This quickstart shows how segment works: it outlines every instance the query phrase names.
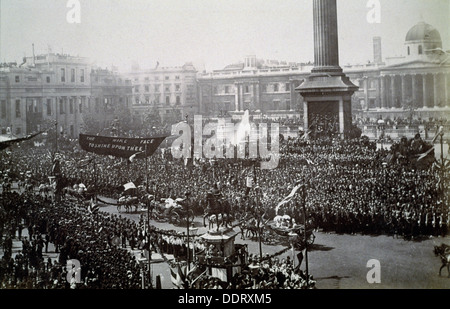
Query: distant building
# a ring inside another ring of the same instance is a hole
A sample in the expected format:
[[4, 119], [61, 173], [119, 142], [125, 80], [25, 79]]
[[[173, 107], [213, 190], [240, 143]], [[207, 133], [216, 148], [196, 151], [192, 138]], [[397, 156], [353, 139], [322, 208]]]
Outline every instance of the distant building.
[[[88, 58], [50, 53], [41, 55], [24, 58], [24, 62], [19, 65], [12, 63], [0, 65], [0, 124], [2, 133], [9, 131], [19, 137], [48, 127], [57, 121], [59, 133], [68, 137], [77, 138], [82, 129], [84, 113], [95, 112], [95, 102], [106, 97], [108, 101], [126, 105], [131, 99], [131, 82], [121, 84], [117, 82], [120, 78], [110, 72], [93, 71]], [[104, 111], [100, 110], [97, 115], [104, 117]], [[93, 82], [91, 79], [91, 75], [95, 77]]]
[[179, 122], [188, 115], [193, 115], [198, 112], [197, 85], [197, 71], [191, 63], [187, 63], [180, 67], [162, 67], [158, 64], [155, 68], [149, 69], [140, 69], [136, 66], [133, 67], [131, 72], [125, 75], [132, 81], [133, 87], [133, 113], [143, 119], [150, 110], [156, 109], [159, 113], [162, 121], [168, 117], [172, 117], [174, 113], [180, 116]]
[[[91, 115], [99, 122], [101, 127], [106, 128], [110, 128], [114, 127], [115, 132], [107, 132], [110, 133], [119, 134], [120, 126], [120, 115], [123, 110], [128, 110], [131, 112], [133, 97], [133, 88], [131, 80], [117, 73], [106, 69], [96, 68], [91, 70], [91, 95], [87, 111]], [[117, 121], [117, 125], [113, 123]]]
[[[352, 97], [354, 114], [368, 118], [389, 117], [408, 117], [413, 113], [416, 118], [428, 119], [429, 117], [440, 118], [450, 116], [449, 80], [450, 68], [449, 54], [442, 50], [442, 42], [439, 32], [429, 24], [420, 22], [408, 31], [405, 41], [405, 57], [388, 57], [382, 62], [381, 45], [381, 37], [375, 37], [373, 41], [374, 61], [359, 65], [342, 65], [343, 71], [359, 89]], [[244, 62], [230, 65], [221, 70], [199, 74], [198, 80], [199, 90], [199, 110], [203, 115], [216, 116], [222, 114], [238, 114], [248, 108], [257, 117], [302, 117], [303, 98], [294, 91], [310, 74], [313, 64], [302, 64], [259, 60], [254, 56], [247, 56]]]

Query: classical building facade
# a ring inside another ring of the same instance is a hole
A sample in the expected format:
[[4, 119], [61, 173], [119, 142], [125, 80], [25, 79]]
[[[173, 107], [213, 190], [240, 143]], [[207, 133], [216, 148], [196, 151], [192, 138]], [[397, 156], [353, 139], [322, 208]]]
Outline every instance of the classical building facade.
[[117, 82], [120, 78], [112, 72], [93, 70], [88, 58], [49, 53], [25, 58], [19, 66], [15, 63], [2, 64], [0, 68], [0, 125], [2, 134], [11, 133], [17, 136], [21, 136], [41, 130], [57, 123], [58, 132], [68, 137], [76, 138], [83, 129], [83, 113], [90, 113], [104, 117], [104, 110], [96, 108], [100, 102], [116, 102], [125, 106], [131, 102], [132, 87], [130, 81]]
[[[448, 117], [450, 113], [449, 82], [450, 66], [450, 58], [446, 51], [442, 50], [442, 42], [439, 32], [429, 24], [421, 22], [410, 29], [407, 33], [402, 57], [387, 57], [382, 61], [380, 37], [374, 37], [374, 61], [361, 65], [342, 65], [343, 72], [349, 77], [352, 83], [359, 87], [352, 97], [353, 114], [361, 117], [376, 118], [408, 117], [412, 114], [423, 119]], [[199, 90], [199, 111], [205, 115], [215, 116], [226, 113], [234, 113], [249, 109], [258, 117], [303, 117], [303, 97], [293, 90], [301, 85], [310, 74], [314, 66], [310, 64], [277, 63], [259, 60], [254, 56], [249, 56], [241, 63], [231, 65], [221, 70], [199, 74], [198, 80]]]
[[126, 109], [130, 112], [133, 102], [133, 87], [130, 79], [124, 77], [116, 72], [107, 69], [97, 68], [91, 69], [91, 96], [86, 110], [93, 118], [99, 122], [101, 128], [108, 129], [114, 127], [115, 134], [119, 134], [121, 129], [120, 124], [120, 119]]
[[134, 114], [143, 119], [150, 110], [156, 109], [159, 113], [162, 120], [163, 120], [176, 114], [179, 122], [187, 115], [192, 115], [198, 112], [197, 83], [197, 71], [191, 63], [187, 63], [180, 67], [161, 67], [158, 65], [152, 69], [141, 69], [136, 66], [126, 75], [132, 82], [133, 86], [133, 110]]

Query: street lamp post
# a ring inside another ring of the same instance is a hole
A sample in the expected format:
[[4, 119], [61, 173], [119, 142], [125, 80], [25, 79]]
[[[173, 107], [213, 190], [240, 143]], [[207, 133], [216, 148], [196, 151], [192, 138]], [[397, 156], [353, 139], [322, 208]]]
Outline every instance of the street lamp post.
[[263, 256], [262, 247], [262, 241], [261, 236], [263, 227], [262, 226], [262, 218], [261, 211], [260, 206], [261, 208], [260, 201], [258, 196], [258, 192], [256, 192], [256, 196], [257, 206], [256, 204], [257, 210], [257, 214], [258, 218], [257, 222], [258, 226], [258, 234], [259, 250], [260, 260], [262, 261]]
[[186, 192], [185, 195], [186, 197], [184, 202], [184, 206], [186, 209], [186, 217], [187, 235], [187, 269], [189, 273], [190, 267], [190, 250], [189, 246], [190, 240], [190, 235], [189, 230], [190, 232], [189, 213], [189, 198], [190, 192]]
[[[198, 229], [199, 228], [195, 228], [192, 224], [192, 227], [189, 227], [188, 230], [188, 235], [192, 235], [193, 239], [193, 245], [192, 247], [193, 255], [192, 258], [194, 263], [195, 261], [195, 236], [197, 235]], [[189, 263], [190, 249], [190, 245], [189, 241], [187, 245], [188, 255], [188, 271], [189, 269]]]
[[[442, 128], [440, 131], [440, 145], [441, 151], [440, 155], [441, 159], [440, 182], [440, 186], [439, 190], [441, 194], [444, 194], [444, 190], [445, 186], [444, 181], [445, 180], [444, 175], [446, 167], [445, 166], [443, 150], [443, 140], [444, 132]], [[444, 203], [441, 204], [442, 210], [440, 211], [443, 211]]]
[[59, 122], [55, 121], [55, 155], [58, 151], [58, 123]]
[[305, 256], [305, 268], [306, 276], [307, 286], [309, 286], [309, 278], [308, 259], [308, 252], [307, 233], [307, 229], [306, 210], [306, 188], [304, 184], [302, 187], [302, 203], [304, 222], [304, 236]]
[[441, 130], [440, 135], [440, 139], [441, 153], [440, 152], [441, 159], [441, 163], [443, 167], [444, 165], [444, 161], [443, 146], [443, 140], [444, 132], [445, 131]]

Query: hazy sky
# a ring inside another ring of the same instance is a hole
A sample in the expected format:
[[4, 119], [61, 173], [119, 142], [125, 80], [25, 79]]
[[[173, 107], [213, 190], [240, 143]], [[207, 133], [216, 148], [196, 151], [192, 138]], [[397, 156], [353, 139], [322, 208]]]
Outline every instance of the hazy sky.
[[[32, 55], [32, 43], [35, 43], [35, 54], [47, 53], [48, 45], [55, 52], [89, 57], [94, 63], [103, 67], [118, 66], [121, 71], [128, 70], [134, 60], [144, 67], [153, 67], [158, 60], [161, 66], [180, 66], [187, 62], [193, 62], [198, 70], [220, 69], [229, 64], [243, 60], [245, 55], [254, 54], [259, 58], [301, 62], [313, 61], [312, 0], [79, 0], [81, 24], [69, 24], [66, 19], [68, 0], [0, 0], [0, 62], [21, 61], [22, 57]], [[407, 31], [419, 21], [425, 21], [439, 30], [446, 50], [450, 49], [450, 0], [381, 0], [381, 23], [368, 23], [367, 18], [369, 0], [338, 0], [338, 17], [340, 64], [367, 62], [373, 59], [372, 37], [377, 35], [382, 37], [383, 57], [403, 54], [403, 45]]]

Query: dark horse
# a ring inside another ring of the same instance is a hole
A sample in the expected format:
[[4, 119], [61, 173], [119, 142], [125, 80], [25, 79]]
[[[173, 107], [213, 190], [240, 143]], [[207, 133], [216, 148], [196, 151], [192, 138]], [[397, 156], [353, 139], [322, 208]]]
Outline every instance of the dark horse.
[[441, 272], [443, 268], [447, 267], [448, 273], [448, 277], [450, 277], [450, 246], [442, 243], [440, 246], [434, 246], [434, 250], [435, 256], [439, 256], [441, 258], [442, 264], [442, 265], [439, 270], [439, 276], [441, 276]]
[[206, 197], [207, 203], [207, 207], [204, 214], [203, 219], [204, 226], [206, 227], [206, 218], [208, 218], [209, 224], [210, 229], [216, 224], [217, 231], [221, 225], [225, 227], [231, 224], [232, 220], [231, 211], [231, 207], [227, 200], [221, 196], [221, 194], [216, 191], [208, 192]]

